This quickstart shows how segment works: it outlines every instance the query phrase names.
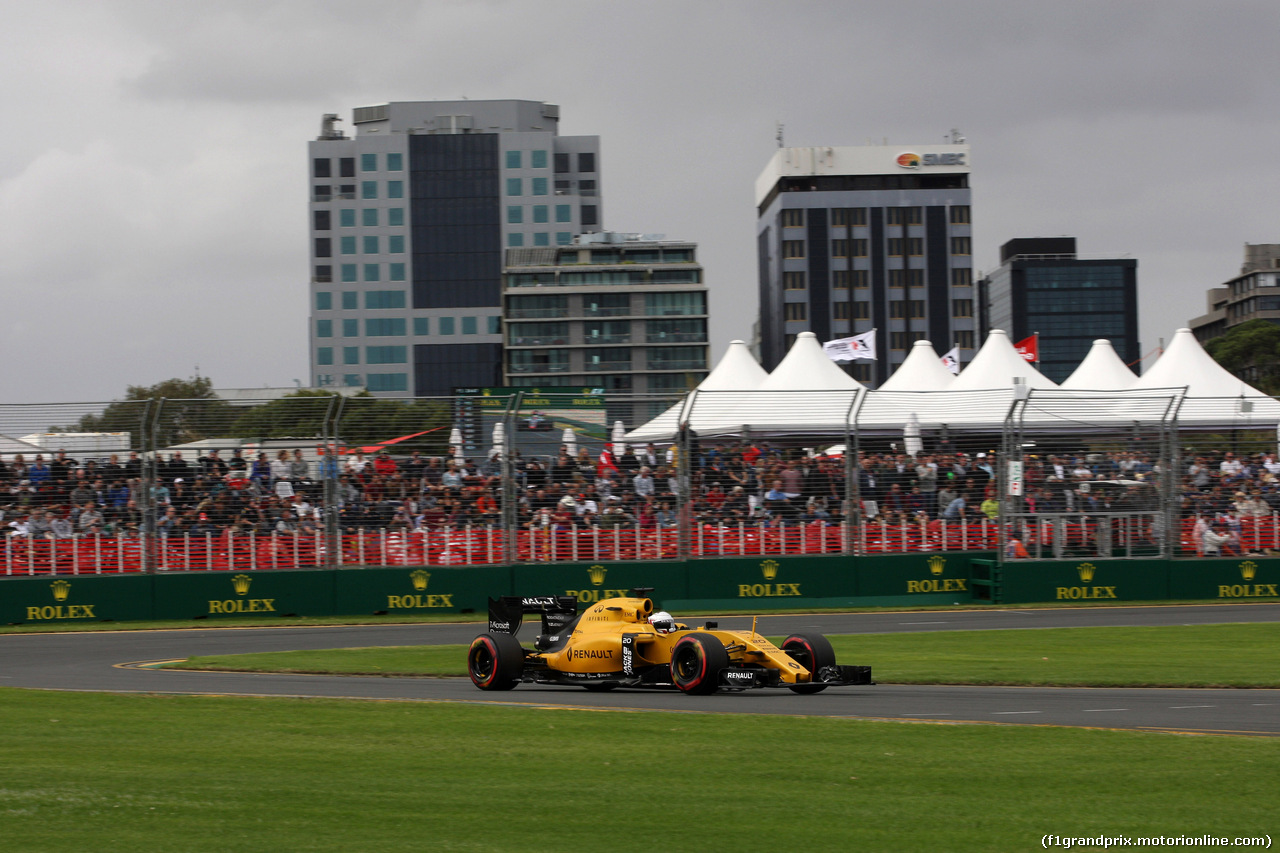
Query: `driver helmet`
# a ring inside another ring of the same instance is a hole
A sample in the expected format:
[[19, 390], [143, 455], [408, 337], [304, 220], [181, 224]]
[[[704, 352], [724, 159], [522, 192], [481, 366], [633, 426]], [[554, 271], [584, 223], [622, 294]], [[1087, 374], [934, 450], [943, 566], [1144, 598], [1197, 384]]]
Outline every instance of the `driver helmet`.
[[665, 611], [660, 611], [653, 614], [649, 617], [649, 621], [659, 633], [669, 633], [677, 629], [673, 616]]

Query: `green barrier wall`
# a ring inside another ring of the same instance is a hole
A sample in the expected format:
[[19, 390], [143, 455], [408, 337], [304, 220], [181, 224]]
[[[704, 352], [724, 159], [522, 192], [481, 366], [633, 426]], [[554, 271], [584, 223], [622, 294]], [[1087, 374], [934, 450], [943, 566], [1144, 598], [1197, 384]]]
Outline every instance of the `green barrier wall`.
[[334, 572], [334, 595], [333, 612], [337, 614], [487, 613], [487, 597], [506, 592], [511, 586], [511, 568], [505, 566], [464, 568], [431, 566], [425, 567], [342, 569]]
[[151, 576], [45, 576], [36, 578], [7, 579], [0, 583], [0, 623], [23, 623], [36, 624], [58, 622], [147, 620], [153, 617], [153, 585]]
[[1039, 602], [1093, 602], [1169, 599], [1168, 560], [1100, 561], [1096, 563], [1083, 561], [1006, 562], [1001, 568], [996, 601], [1003, 603]]
[[254, 616], [324, 616], [334, 614], [334, 573], [330, 571], [266, 571], [238, 572], [225, 571], [163, 574], [154, 576], [154, 619], [216, 618]]
[[1230, 560], [1207, 559], [1191, 561], [1174, 561], [1170, 568], [1170, 597], [1174, 599], [1215, 599], [1225, 601], [1248, 601], [1258, 599], [1274, 598], [1280, 595], [1280, 560], [1264, 558], [1238, 558]]

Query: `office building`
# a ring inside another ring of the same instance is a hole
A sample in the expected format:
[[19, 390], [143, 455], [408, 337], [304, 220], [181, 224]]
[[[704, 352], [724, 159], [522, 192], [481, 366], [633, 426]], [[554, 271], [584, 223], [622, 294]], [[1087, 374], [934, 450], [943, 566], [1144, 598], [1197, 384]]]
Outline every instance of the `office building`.
[[959, 344], [962, 362], [970, 359], [976, 346], [970, 212], [969, 147], [955, 134], [952, 143], [944, 145], [780, 148], [760, 175], [756, 187], [759, 282], [759, 355], [763, 366], [771, 371], [784, 356], [798, 333], [811, 330], [823, 342], [876, 329], [876, 361], [855, 361], [849, 369], [857, 379], [878, 387], [902, 362], [916, 340], [929, 339], [940, 354]]
[[1037, 334], [1039, 354], [1038, 370], [1057, 383], [1070, 376], [1089, 352], [1095, 339], [1108, 338], [1119, 357], [1139, 374], [1141, 353], [1138, 336], [1137, 259], [1079, 258], [1074, 237], [1012, 239], [1000, 249], [1001, 266], [979, 282], [979, 310], [982, 335], [992, 329], [1003, 329], [1015, 343]]
[[1245, 257], [1238, 276], [1207, 292], [1207, 313], [1190, 321], [1189, 327], [1201, 344], [1226, 334], [1231, 328], [1253, 319], [1261, 319], [1280, 325], [1280, 244], [1245, 244]]
[[570, 247], [508, 249], [503, 293], [506, 323], [505, 384], [509, 386], [547, 386], [596, 388], [624, 394], [673, 396], [694, 388], [708, 373], [708, 301], [702, 268], [697, 261], [695, 243], [663, 240], [661, 236], [604, 232], [582, 236]]
[[579, 233], [599, 231], [603, 220], [598, 136], [559, 136], [559, 107], [538, 101], [464, 101], [392, 102], [354, 109], [352, 138], [336, 128], [337, 115], [324, 116], [320, 137], [309, 143], [311, 266], [310, 360], [313, 386], [365, 386], [380, 396], [438, 396], [451, 394], [456, 386], [496, 386], [502, 379], [502, 276], [504, 253], [509, 248], [570, 246]]

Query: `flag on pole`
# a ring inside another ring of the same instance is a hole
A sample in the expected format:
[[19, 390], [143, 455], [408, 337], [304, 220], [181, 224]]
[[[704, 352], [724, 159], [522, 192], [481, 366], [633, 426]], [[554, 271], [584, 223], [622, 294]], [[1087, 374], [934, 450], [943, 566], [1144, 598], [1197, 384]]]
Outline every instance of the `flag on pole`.
[[960, 371], [959, 351], [958, 346], [950, 350], [941, 357], [941, 361], [944, 367], [954, 375], [958, 375]]
[[1025, 361], [1034, 363], [1039, 361], [1038, 348], [1038, 336], [1034, 334], [1014, 344], [1015, 348]]
[[832, 361], [843, 362], [858, 360], [876, 360], [875, 349], [875, 340], [876, 330], [874, 329], [862, 334], [846, 338], [833, 340], [823, 344], [824, 351]]

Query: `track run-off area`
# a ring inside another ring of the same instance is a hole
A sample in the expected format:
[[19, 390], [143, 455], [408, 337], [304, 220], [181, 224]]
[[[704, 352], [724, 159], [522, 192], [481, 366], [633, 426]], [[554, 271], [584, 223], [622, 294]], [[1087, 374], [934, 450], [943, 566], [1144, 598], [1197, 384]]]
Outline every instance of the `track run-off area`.
[[[467, 679], [200, 672], [157, 669], [147, 664], [196, 656], [356, 647], [465, 644], [484, 629], [483, 622], [360, 626], [294, 626], [0, 635], [0, 686], [51, 690], [340, 698], [405, 701], [432, 701], [593, 710], [802, 715], [863, 719], [1018, 725], [1048, 725], [1230, 735], [1280, 736], [1280, 689], [1076, 688], [897, 685], [834, 688], [805, 697], [786, 690], [755, 690], [690, 697], [673, 690], [620, 690], [602, 694], [566, 687], [523, 685], [506, 694], [481, 693]], [[1165, 626], [1280, 621], [1280, 603], [1054, 609], [1009, 609], [760, 616], [757, 629], [768, 636], [798, 631], [847, 634], [1094, 627]], [[748, 629], [752, 616], [685, 617], [691, 625], [711, 618], [727, 629]], [[840, 661], [875, 666], [875, 660]]]

